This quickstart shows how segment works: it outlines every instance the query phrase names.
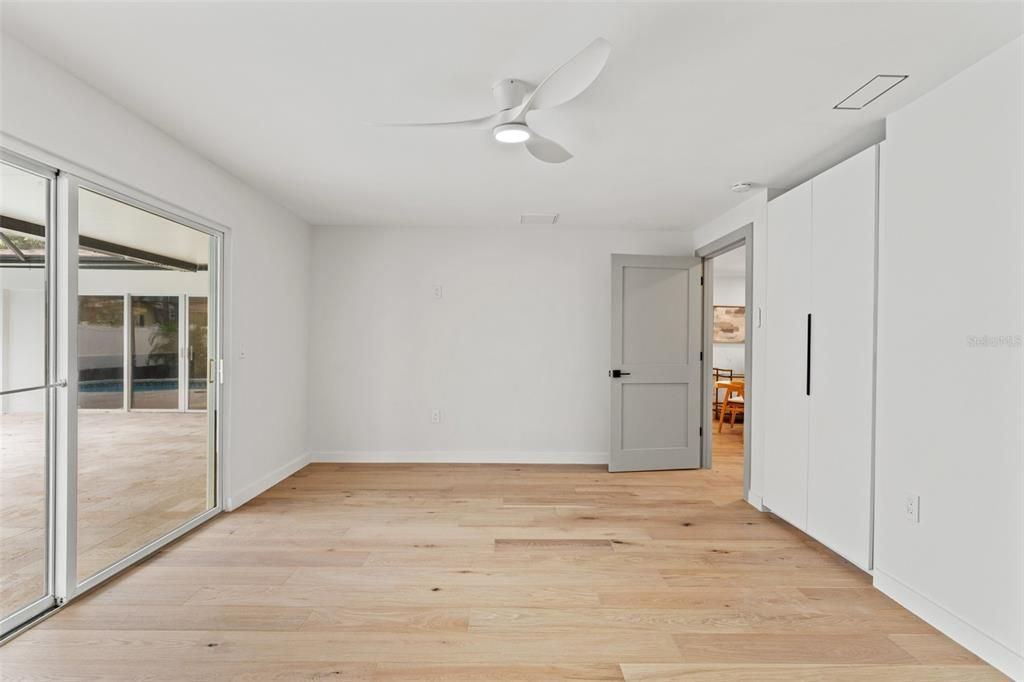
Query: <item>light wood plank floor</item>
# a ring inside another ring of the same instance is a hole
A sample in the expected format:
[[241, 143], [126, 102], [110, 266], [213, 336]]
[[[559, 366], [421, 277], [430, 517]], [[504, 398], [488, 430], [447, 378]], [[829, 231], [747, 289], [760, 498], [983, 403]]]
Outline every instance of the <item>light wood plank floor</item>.
[[1002, 676], [870, 587], [869, 578], [791, 528], [741, 502], [741, 429], [721, 435], [713, 471], [612, 474], [597, 466], [379, 465], [311, 465], [236, 512], [222, 516], [0, 649], [4, 680], [292, 680], [431, 681], [684, 680], [689, 681], [892, 680], [1000, 680]]

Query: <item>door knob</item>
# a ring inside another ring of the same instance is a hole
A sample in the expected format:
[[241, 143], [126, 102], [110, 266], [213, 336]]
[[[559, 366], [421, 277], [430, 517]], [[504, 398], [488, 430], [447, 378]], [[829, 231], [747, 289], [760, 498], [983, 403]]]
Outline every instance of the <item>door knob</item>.
[[622, 371], [617, 369], [609, 370], [609, 376], [613, 378], [619, 378], [623, 376], [628, 376], [632, 373]]

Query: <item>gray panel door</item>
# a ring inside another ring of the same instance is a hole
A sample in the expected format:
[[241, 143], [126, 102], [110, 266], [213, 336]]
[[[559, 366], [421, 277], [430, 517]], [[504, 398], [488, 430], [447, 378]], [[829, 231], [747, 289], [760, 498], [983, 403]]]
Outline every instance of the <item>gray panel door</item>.
[[693, 257], [613, 255], [612, 260], [611, 399], [611, 441], [609, 470], [613, 472], [696, 468], [700, 467], [701, 341], [701, 259]]

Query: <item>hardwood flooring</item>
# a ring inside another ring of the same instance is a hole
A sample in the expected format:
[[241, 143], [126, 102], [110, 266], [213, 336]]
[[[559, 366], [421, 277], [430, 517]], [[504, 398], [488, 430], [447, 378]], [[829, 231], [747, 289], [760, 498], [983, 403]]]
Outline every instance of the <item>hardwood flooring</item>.
[[742, 436], [727, 429], [717, 440], [714, 470], [612, 474], [597, 466], [425, 465], [311, 465], [235, 512], [221, 516], [0, 649], [0, 676], [10, 680], [218, 680], [501, 681], [615, 680], [650, 681], [932, 680], [954, 682], [1005, 678], [871, 587], [869, 578], [791, 527], [741, 502]]

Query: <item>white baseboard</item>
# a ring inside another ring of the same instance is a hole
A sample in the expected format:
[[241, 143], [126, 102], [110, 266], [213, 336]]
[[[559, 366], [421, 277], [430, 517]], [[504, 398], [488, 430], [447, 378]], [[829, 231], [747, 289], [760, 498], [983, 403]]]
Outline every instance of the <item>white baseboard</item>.
[[255, 497], [306, 466], [310, 461], [310, 453], [303, 453], [265, 476], [235, 492], [226, 496], [225, 507], [226, 511], [234, 511]]
[[608, 465], [608, 452], [533, 452], [511, 451], [330, 451], [312, 453], [311, 462], [320, 463], [470, 463], [493, 464], [597, 464]]
[[873, 581], [875, 587], [949, 637], [1014, 680], [1024, 680], [1024, 657], [998, 642], [938, 604], [875, 567]]
[[766, 510], [763, 504], [763, 496], [758, 492], [752, 490], [747, 493], [746, 501], [755, 508], [758, 512], [765, 512]]

